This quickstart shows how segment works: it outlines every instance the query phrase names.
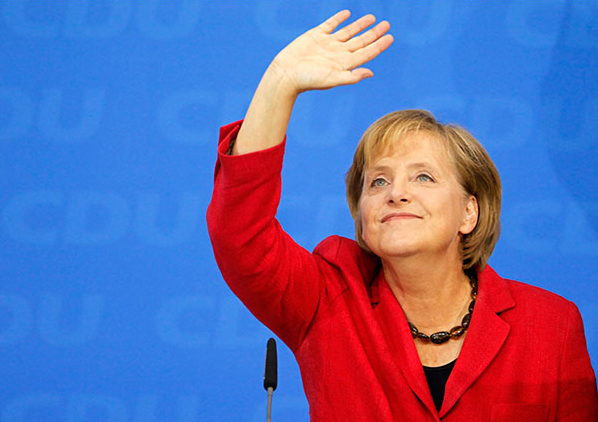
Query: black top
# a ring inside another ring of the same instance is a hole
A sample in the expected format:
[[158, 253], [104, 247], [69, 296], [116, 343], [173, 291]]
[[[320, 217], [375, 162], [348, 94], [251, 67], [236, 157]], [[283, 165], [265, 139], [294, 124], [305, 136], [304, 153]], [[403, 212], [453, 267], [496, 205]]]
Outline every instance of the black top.
[[455, 364], [456, 360], [439, 367], [429, 367], [423, 366], [423, 367], [427, 380], [437, 411], [441, 408], [444, 397], [446, 383]]

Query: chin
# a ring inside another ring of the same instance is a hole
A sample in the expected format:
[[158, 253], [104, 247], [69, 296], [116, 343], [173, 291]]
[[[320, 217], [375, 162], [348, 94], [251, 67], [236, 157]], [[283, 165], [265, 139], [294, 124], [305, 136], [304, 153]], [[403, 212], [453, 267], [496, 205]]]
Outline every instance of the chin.
[[412, 256], [416, 254], [419, 249], [415, 245], [405, 244], [404, 243], [398, 244], [395, 243], [391, 244], [376, 245], [373, 249], [370, 245], [370, 249], [374, 253], [381, 258], [396, 258]]

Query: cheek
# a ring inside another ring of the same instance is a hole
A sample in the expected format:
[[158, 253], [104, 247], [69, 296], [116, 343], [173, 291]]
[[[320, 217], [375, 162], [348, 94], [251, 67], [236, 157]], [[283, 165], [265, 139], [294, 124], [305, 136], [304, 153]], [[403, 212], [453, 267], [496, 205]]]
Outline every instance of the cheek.
[[362, 222], [363, 223], [364, 216], [366, 213], [366, 201], [365, 201], [362, 196], [358, 205], [358, 217]]
[[367, 203], [367, 201], [361, 201], [359, 208], [358, 215], [357, 217], [360, 224], [361, 236], [365, 241], [369, 233], [371, 226], [369, 223], [371, 221], [370, 214], [371, 216], [370, 208]]
[[371, 221], [373, 214], [373, 208], [370, 200], [365, 199], [360, 202], [359, 211], [359, 217], [361, 220], [362, 225], [364, 225]]

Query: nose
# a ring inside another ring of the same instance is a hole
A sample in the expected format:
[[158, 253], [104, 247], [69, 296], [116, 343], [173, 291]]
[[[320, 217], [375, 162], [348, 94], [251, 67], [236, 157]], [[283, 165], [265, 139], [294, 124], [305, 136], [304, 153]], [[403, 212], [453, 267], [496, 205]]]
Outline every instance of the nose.
[[411, 201], [411, 195], [408, 187], [408, 183], [404, 182], [394, 181], [391, 187], [388, 191], [388, 196], [387, 200], [388, 204], [394, 204], [407, 203]]

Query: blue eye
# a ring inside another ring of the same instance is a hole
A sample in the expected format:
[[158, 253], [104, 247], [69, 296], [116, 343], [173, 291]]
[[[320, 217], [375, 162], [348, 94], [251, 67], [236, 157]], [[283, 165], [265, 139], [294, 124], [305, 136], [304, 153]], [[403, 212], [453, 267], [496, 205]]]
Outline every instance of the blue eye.
[[423, 174], [419, 174], [416, 178], [417, 181], [424, 181], [422, 182], [434, 181], [432, 177], [429, 175], [425, 173], [421, 173]]
[[370, 186], [373, 187], [381, 187], [386, 185], [387, 183], [385, 179], [378, 177], [380, 178], [377, 178], [372, 181]]

